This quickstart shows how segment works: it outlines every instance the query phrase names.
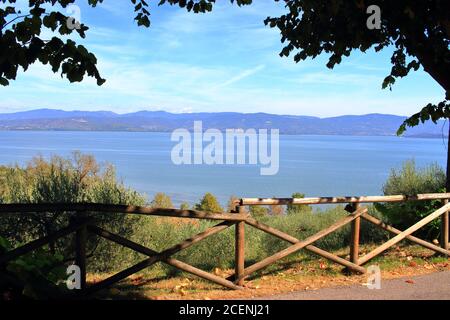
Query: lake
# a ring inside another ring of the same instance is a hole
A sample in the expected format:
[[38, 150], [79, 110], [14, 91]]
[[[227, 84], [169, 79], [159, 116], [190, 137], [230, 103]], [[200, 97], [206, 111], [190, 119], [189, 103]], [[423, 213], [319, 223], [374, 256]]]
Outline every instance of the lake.
[[280, 136], [280, 162], [278, 174], [271, 176], [260, 176], [260, 165], [174, 165], [171, 160], [171, 151], [176, 142], [171, 142], [169, 133], [106, 132], [2, 131], [0, 135], [0, 164], [25, 164], [34, 156], [40, 154], [46, 157], [54, 154], [68, 155], [75, 150], [94, 155], [99, 161], [106, 161], [115, 165], [118, 174], [128, 186], [145, 193], [151, 198], [157, 192], [164, 192], [170, 195], [177, 206], [184, 201], [194, 204], [206, 192], [213, 192], [224, 206], [232, 194], [238, 197], [288, 197], [295, 191], [311, 196], [382, 195], [381, 189], [392, 168], [399, 168], [404, 160], [414, 159], [419, 166], [435, 162], [445, 167], [447, 147], [444, 139], [425, 139], [390, 137], [384, 137], [289, 135]]

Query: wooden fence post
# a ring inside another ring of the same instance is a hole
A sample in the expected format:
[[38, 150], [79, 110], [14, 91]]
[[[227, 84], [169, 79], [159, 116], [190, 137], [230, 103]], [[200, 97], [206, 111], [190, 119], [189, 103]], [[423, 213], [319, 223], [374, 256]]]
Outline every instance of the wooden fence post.
[[[446, 250], [450, 250], [449, 239], [449, 223], [450, 225], [449, 216], [449, 210], [442, 215], [441, 220], [441, 247]], [[447, 198], [445, 201], [444, 199], [444, 204], [446, 204], [450, 201]]]
[[[240, 221], [235, 224], [235, 283], [240, 286], [242, 286], [244, 282], [244, 277], [243, 277], [245, 265], [245, 221]], [[245, 214], [245, 206], [237, 206], [236, 208], [237, 213], [241, 214]]]
[[[88, 226], [84, 225], [77, 230], [75, 236], [75, 263], [80, 269], [80, 285], [82, 292], [86, 287], [86, 253], [87, 231], [87, 227]], [[75, 218], [75, 221], [85, 221], [86, 217], [85, 213], [78, 213]]]
[[[358, 217], [352, 221], [351, 226], [351, 232], [350, 253], [350, 261], [355, 264], [358, 264], [359, 253], [359, 249], [360, 227], [361, 219], [362, 218]], [[352, 212], [355, 212], [359, 207], [359, 203], [354, 203], [354, 205], [352, 205]]]

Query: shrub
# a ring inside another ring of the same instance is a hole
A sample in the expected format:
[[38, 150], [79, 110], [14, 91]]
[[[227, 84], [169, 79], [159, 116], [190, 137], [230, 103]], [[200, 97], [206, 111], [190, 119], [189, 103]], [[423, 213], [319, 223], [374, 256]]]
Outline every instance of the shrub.
[[[406, 161], [400, 170], [393, 169], [389, 177], [383, 187], [383, 193], [386, 195], [394, 195], [398, 194], [407, 195], [413, 195], [423, 193], [429, 193], [444, 192], [445, 188], [445, 174], [443, 169], [436, 164], [432, 164], [423, 168], [417, 168], [414, 161]], [[411, 201], [400, 203], [392, 203], [376, 204], [376, 207], [391, 224], [400, 229], [405, 229], [409, 227], [442, 206], [442, 201]], [[416, 234], [427, 239], [432, 240], [439, 236], [439, 227], [440, 221], [437, 219], [426, 226], [417, 231]]]
[[[20, 203], [91, 202], [113, 204], [144, 205], [146, 201], [144, 196], [126, 187], [117, 180], [114, 168], [110, 165], [99, 165], [92, 156], [75, 152], [71, 157], [65, 158], [54, 156], [48, 161], [41, 157], [36, 157], [24, 168], [17, 166], [8, 167], [1, 170], [1, 180], [5, 181], [0, 191], [0, 198], [2, 203]], [[8, 239], [14, 247], [20, 244], [52, 233], [68, 224], [73, 214], [69, 212], [47, 212], [36, 214], [12, 214], [0, 216], [0, 235]], [[132, 224], [136, 222], [138, 218], [123, 214], [96, 214], [91, 217], [97, 225], [125, 236], [129, 235], [132, 230]], [[90, 236], [88, 240], [88, 252], [90, 256], [95, 251], [96, 261], [103, 259], [110, 261], [115, 255], [119, 255], [121, 251], [111, 250], [110, 244], [99, 242], [98, 237]], [[50, 244], [50, 252], [54, 254], [61, 254], [68, 262], [74, 257], [73, 234]]]
[[159, 192], [155, 194], [154, 198], [151, 203], [151, 206], [154, 208], [174, 208], [171, 198], [167, 195], [161, 192]]
[[[27, 298], [40, 299], [44, 299], [60, 297], [63, 292], [67, 293], [64, 280], [66, 277], [65, 269], [61, 266], [62, 256], [49, 254], [48, 252], [41, 248], [18, 258], [4, 265], [0, 266], [0, 300], [14, 300]], [[12, 249], [10, 243], [5, 239], [0, 236], [0, 255]]]
[[[364, 244], [371, 243], [378, 243], [383, 242], [389, 239], [390, 233], [376, 226], [369, 222], [364, 219], [361, 219], [360, 236], [360, 243]], [[368, 208], [368, 213], [372, 216], [379, 219], [379, 220], [383, 220], [383, 214], [376, 209], [374, 205], [370, 205], [366, 208]]]
[[217, 213], [224, 212], [223, 208], [220, 205], [216, 197], [212, 194], [208, 192], [203, 197], [198, 204], [195, 205], [195, 210], [203, 211], [212, 213], [215, 212]]
[[269, 213], [269, 208], [268, 208], [264, 206], [249, 206], [249, 211], [251, 215], [255, 218], [260, 218], [268, 215]]
[[189, 210], [190, 208], [190, 207], [189, 203], [185, 202], [182, 202], [180, 206], [180, 209], [183, 210]]
[[[307, 205], [287, 205], [287, 214], [303, 213], [307, 212], [311, 212], [312, 210], [311, 206]], [[291, 197], [294, 198], [304, 198], [305, 196], [304, 194], [296, 192], [297, 193], [293, 193]]]
[[273, 205], [269, 207], [269, 214], [273, 216], [280, 216], [284, 215], [285, 211], [283, 206], [281, 205]]

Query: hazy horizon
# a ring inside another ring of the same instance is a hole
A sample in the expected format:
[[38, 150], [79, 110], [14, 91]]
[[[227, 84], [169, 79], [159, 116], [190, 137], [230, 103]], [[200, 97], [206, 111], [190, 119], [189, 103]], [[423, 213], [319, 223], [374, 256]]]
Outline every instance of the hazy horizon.
[[290, 114], [271, 112], [262, 112], [254, 111], [256, 112], [222, 111], [199, 111], [195, 112], [191, 111], [185, 111], [175, 112], [167, 111], [163, 109], [139, 109], [135, 111], [127, 112], [118, 112], [115, 110], [106, 109], [90, 110], [86, 110], [74, 108], [75, 109], [51, 108], [46, 108], [36, 107], [34, 108], [21, 110], [19, 111], [5, 111], [4, 113], [0, 107], [0, 114], [11, 114], [25, 112], [45, 110], [59, 111], [70, 112], [111, 112], [120, 115], [143, 112], [164, 112], [174, 114], [185, 114], [208, 113], [228, 113], [251, 114], [256, 114], [260, 113], [283, 116], [295, 116], [316, 117], [321, 119], [337, 117], [342, 116], [356, 116], [379, 115], [383, 115], [405, 117], [409, 117], [406, 115], [397, 114], [391, 113], [379, 113], [381, 112], [364, 113], [344, 114], [337, 116], [317, 116], [305, 114]]

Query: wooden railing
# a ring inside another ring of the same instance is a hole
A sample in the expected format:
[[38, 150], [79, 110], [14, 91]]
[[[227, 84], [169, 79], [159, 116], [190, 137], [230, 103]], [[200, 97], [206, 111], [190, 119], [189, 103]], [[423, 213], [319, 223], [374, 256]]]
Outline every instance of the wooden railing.
[[[411, 196], [328, 197], [312, 198], [244, 198], [237, 201], [235, 210], [231, 213], [212, 213], [190, 210], [164, 209], [121, 205], [89, 204], [0, 204], [0, 214], [55, 212], [75, 213], [75, 218], [63, 229], [8, 252], [0, 256], [0, 266], [36, 249], [75, 232], [75, 263], [79, 266], [81, 273], [81, 296], [90, 295], [158, 262], [162, 262], [183, 271], [232, 289], [242, 289], [246, 277], [289, 255], [304, 249], [341, 265], [354, 272], [365, 273], [363, 265], [397, 243], [405, 239], [441, 254], [449, 256], [449, 227], [450, 193], [440, 193], [438, 194], [422, 194]], [[221, 222], [186, 240], [161, 252], [158, 252], [96, 226], [89, 216], [97, 213], [121, 213], [199, 219], [217, 220]], [[349, 215], [306, 239], [300, 240], [282, 231], [269, 226], [256, 220], [247, 213], [245, 206], [262, 205], [294, 205], [335, 204], [337, 203], [347, 203], [346, 209]], [[235, 224], [235, 272], [226, 279], [200, 269], [171, 257], [175, 254]], [[90, 286], [86, 285], [86, 245], [87, 233], [91, 233], [147, 256], [144, 260], [101, 281]], [[370, 215], [367, 208], [359, 205], [361, 203], [388, 202], [431, 200], [443, 200], [443, 206], [404, 231], [400, 231]], [[249, 266], [245, 267], [245, 224], [291, 243], [291, 246]], [[378, 227], [395, 234], [395, 236], [366, 255], [359, 257], [359, 242], [361, 217]], [[348, 260], [315, 246], [314, 243], [351, 222], [350, 260]], [[411, 235], [416, 231], [441, 216], [441, 247]]]
[[[344, 197], [324, 197], [302, 198], [244, 198], [239, 201], [239, 205], [244, 206], [262, 205], [266, 206], [279, 205], [306, 205], [329, 204], [343, 204], [347, 203], [346, 211], [350, 212], [350, 215], [334, 225], [318, 233], [319, 239], [313, 236], [314, 242], [323, 237], [327, 230], [332, 231], [350, 222], [351, 224], [350, 261], [351, 265], [344, 264], [344, 261], [337, 261], [336, 257], [329, 256], [328, 259], [346, 266], [353, 270], [358, 271], [357, 266], [361, 266], [391, 247], [404, 239], [408, 240], [423, 247], [445, 255], [449, 255], [449, 215], [450, 205], [448, 199], [450, 199], [450, 193], [433, 193], [431, 194], [403, 195]], [[425, 201], [427, 200], [442, 200], [443, 206], [404, 231], [399, 230], [370, 215], [366, 208], [361, 207], [360, 203], [378, 203], [417, 201]], [[360, 227], [361, 217], [376, 226], [396, 235], [394, 237], [371, 252], [359, 258], [359, 249]], [[441, 247], [418, 238], [412, 235], [415, 232], [438, 217], [441, 217]], [[265, 259], [267, 264], [280, 258], [297, 251], [303, 247], [291, 239], [284, 237], [285, 240], [296, 244], [284, 250], [283, 254], [278, 253], [273, 256]], [[312, 250], [306, 246], [305, 248], [312, 252], [327, 258], [324, 252], [317, 252], [317, 248], [313, 247]]]

